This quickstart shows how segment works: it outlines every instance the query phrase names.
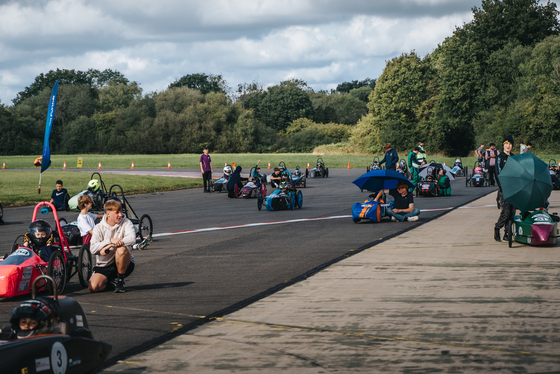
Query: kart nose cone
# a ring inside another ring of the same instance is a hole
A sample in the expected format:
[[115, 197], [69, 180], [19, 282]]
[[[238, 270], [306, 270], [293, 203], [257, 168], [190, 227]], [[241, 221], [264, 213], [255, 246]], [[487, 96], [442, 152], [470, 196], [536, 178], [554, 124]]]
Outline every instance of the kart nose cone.
[[535, 245], [542, 244], [546, 244], [553, 243], [550, 241], [554, 239], [550, 237], [554, 234], [553, 233], [554, 225], [550, 224], [538, 224], [540, 225], [533, 224], [531, 227], [531, 244]]

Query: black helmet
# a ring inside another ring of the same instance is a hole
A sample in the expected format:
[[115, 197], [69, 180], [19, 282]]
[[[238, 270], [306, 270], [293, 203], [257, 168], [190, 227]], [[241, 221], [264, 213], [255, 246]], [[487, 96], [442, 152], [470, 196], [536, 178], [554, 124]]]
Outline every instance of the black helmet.
[[49, 223], [44, 220], [36, 220], [29, 225], [28, 231], [30, 235], [30, 239], [34, 245], [38, 248], [45, 246], [52, 233], [52, 229]]
[[[10, 321], [13, 332], [14, 330], [19, 338], [27, 337], [35, 334], [48, 333], [51, 331], [53, 320], [54, 322], [54, 315], [51, 309], [43, 302], [39, 300], [29, 300], [23, 302], [13, 310]], [[20, 318], [31, 318], [39, 323], [33, 329], [23, 330], [20, 327]]]

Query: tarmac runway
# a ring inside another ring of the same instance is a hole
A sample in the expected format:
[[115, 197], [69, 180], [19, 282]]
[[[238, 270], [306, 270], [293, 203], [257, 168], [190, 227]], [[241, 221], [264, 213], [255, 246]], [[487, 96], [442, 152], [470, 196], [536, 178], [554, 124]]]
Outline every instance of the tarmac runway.
[[[450, 211], [437, 209], [458, 207], [495, 190], [491, 188], [464, 187], [464, 178], [452, 182], [453, 197], [421, 198], [415, 200], [416, 206], [422, 210], [419, 221], [414, 223], [385, 222], [378, 224], [366, 223], [354, 224], [350, 218], [302, 221], [280, 224], [244, 227], [215, 231], [203, 231], [170, 236], [158, 236], [146, 250], [134, 252], [136, 263], [135, 271], [127, 280], [127, 294], [115, 294], [111, 292], [92, 294], [80, 287], [77, 277], [71, 279], [64, 293], [80, 302], [86, 313], [90, 327], [96, 338], [109, 342], [114, 347], [107, 365], [155, 345], [208, 321], [209, 317], [225, 315], [305, 278], [335, 262], [420, 225]], [[247, 224], [349, 215], [353, 203], [368, 197], [350, 182], [364, 173], [363, 169], [331, 169], [329, 178], [311, 179], [303, 190], [304, 200], [303, 209], [291, 211], [258, 211], [256, 199], [228, 199], [225, 193], [202, 194], [202, 189], [195, 189], [131, 196], [128, 200], [138, 215], [147, 213], [152, 217], [155, 234]], [[9, 252], [14, 239], [25, 231], [31, 220], [33, 207], [4, 209], [5, 226], [0, 226], [0, 254]], [[0, 300], [0, 327], [8, 324], [12, 309], [27, 297]], [[78, 213], [64, 213], [69, 220], [74, 220]]]

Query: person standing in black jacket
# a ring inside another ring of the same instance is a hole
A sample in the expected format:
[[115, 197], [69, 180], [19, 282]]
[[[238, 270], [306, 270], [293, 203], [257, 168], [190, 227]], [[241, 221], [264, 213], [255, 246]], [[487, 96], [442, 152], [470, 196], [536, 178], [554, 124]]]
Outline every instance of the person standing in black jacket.
[[399, 157], [396, 150], [391, 145], [391, 143], [386, 143], [383, 148], [386, 152], [384, 158], [380, 161], [379, 166], [386, 162], [386, 169], [396, 171], [396, 165], [398, 161]]
[[499, 242], [500, 240], [500, 228], [505, 227], [503, 240], [508, 240], [508, 228], [507, 223], [514, 218], [516, 208], [512, 205], [503, 199], [502, 187], [498, 177], [500, 173], [503, 169], [511, 153], [514, 141], [512, 135], [506, 135], [503, 140], [503, 151], [498, 156], [494, 167], [495, 169], [496, 181], [499, 187], [498, 194], [498, 200], [501, 210], [500, 215], [494, 229], [494, 239]]

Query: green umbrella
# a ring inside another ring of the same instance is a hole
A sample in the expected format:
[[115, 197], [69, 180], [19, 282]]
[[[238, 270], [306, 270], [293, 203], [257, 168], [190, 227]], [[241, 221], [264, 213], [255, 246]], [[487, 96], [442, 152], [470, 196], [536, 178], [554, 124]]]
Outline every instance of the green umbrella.
[[518, 209], [524, 212], [545, 206], [545, 204], [552, 191], [552, 183], [547, 164], [529, 152], [522, 154], [509, 157], [502, 171], [498, 176], [502, 190], [504, 200], [508, 202]]

